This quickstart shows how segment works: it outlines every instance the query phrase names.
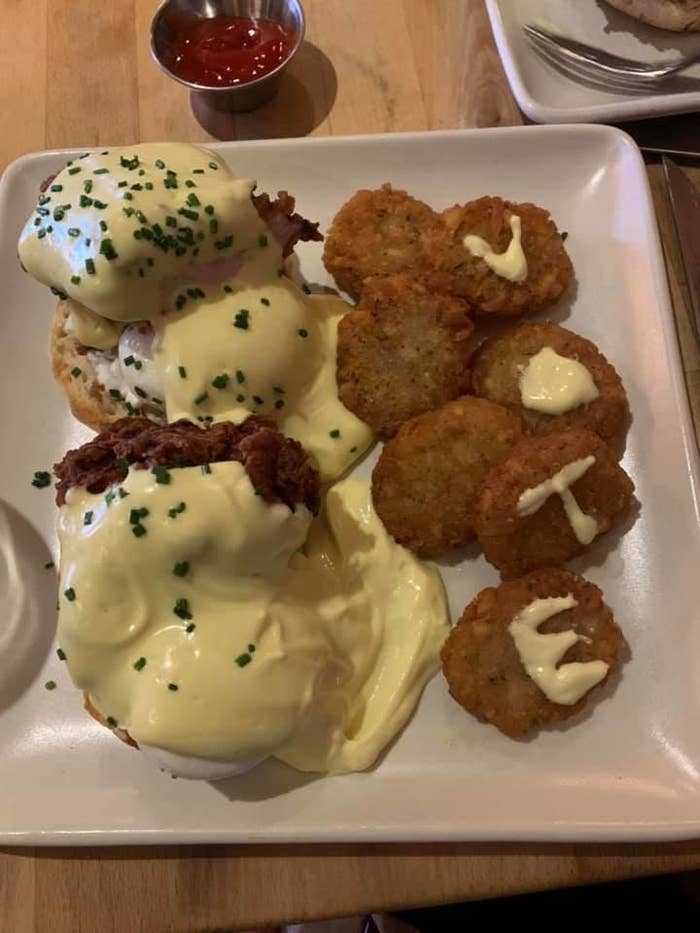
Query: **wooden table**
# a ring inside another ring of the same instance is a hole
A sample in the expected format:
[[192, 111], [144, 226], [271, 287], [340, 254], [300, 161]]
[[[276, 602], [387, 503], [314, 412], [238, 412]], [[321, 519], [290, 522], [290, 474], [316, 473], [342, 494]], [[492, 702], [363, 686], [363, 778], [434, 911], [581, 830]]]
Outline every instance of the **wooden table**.
[[[194, 931], [247, 928], [281, 921], [478, 898], [700, 867], [700, 842], [683, 844], [634, 846], [536, 846], [494, 845], [221, 847], [89, 850], [0, 850], [0, 929], [3, 933], [101, 931]], [[223, 120], [214, 130], [228, 138], [365, 133], [517, 124], [523, 121], [505, 82], [480, 0], [305, 0], [309, 42], [302, 48], [276, 101], [257, 113]], [[185, 91], [163, 76], [149, 59], [148, 27], [158, 0], [137, 0], [96, 4], [88, 0], [6, 0], [0, 13], [2, 34], [9, 38], [0, 61], [0, 112], [5, 115], [0, 141], [0, 167], [25, 152], [47, 148], [114, 145], [141, 140], [206, 140], [212, 138], [193, 118]], [[659, 172], [651, 168], [692, 399], [700, 413], [700, 355], [691, 338]]]

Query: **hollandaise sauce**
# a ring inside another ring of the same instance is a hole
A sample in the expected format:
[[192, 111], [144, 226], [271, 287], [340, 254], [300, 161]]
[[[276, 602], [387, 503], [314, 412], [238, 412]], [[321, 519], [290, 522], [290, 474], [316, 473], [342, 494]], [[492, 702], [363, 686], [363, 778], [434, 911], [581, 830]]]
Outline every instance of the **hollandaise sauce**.
[[187, 759], [182, 773], [196, 776], [196, 759], [203, 759], [203, 774], [211, 774], [211, 762], [230, 762], [232, 771], [272, 754], [301, 770], [341, 772], [368, 768], [409, 717], [427, 680], [438, 670], [438, 654], [447, 631], [447, 610], [440, 576], [391, 540], [374, 513], [367, 483], [349, 479], [330, 489], [323, 514], [313, 524], [304, 553], [300, 552], [312, 520], [306, 509], [267, 504], [255, 491], [242, 465], [228, 462], [168, 471], [167, 483], [162, 472], [132, 469], [122, 484], [99, 495], [73, 488], [59, 514], [61, 554], [59, 637], [71, 677], [110, 724], [125, 729], [139, 744]]

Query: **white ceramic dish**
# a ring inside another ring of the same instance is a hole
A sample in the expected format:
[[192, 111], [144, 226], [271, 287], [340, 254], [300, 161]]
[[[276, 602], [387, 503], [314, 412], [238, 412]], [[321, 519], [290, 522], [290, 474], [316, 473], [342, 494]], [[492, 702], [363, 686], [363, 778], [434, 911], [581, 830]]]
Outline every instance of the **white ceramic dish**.
[[[423, 134], [238, 143], [217, 146], [239, 173], [255, 175], [264, 189], [287, 188], [297, 196], [299, 210], [327, 225], [338, 207], [355, 189], [389, 180], [439, 208], [489, 192], [546, 205], [565, 231], [578, 278], [578, 290], [552, 315], [597, 342], [623, 374], [634, 415], [623, 462], [636, 483], [643, 509], [622, 539], [605, 540], [574, 566], [603, 588], [632, 648], [621, 677], [579, 722], [517, 743], [467, 715], [450, 698], [440, 675], [429, 686], [412, 721], [373, 772], [332, 778], [303, 775], [269, 762], [245, 776], [214, 784], [171, 780], [89, 718], [54, 653], [55, 597], [53, 575], [43, 567], [54, 547], [52, 489], [36, 490], [29, 484], [34, 470], [48, 468], [64, 451], [89, 435], [71, 419], [46, 365], [46, 333], [53, 297], [20, 271], [14, 242], [42, 179], [65, 163], [67, 152], [30, 155], [10, 166], [0, 185], [0, 278], [4, 288], [0, 376], [5, 400], [0, 466], [4, 501], [0, 594], [11, 584], [0, 623], [0, 842], [26, 844], [454, 840], [636, 840], [692, 837], [700, 833], [700, 692], [697, 687], [700, 662], [700, 535], [696, 505], [698, 466], [660, 249], [643, 164], [633, 143], [616, 129], [589, 127], [542, 127]], [[482, 586], [498, 581], [481, 557], [442, 566], [455, 616]], [[326, 282], [317, 243], [298, 250], [308, 279]], [[52, 693], [43, 688], [50, 678], [59, 685]]]
[[614, 122], [700, 110], [700, 65], [695, 66], [657, 91], [626, 94], [589, 87], [565, 76], [540, 58], [524, 37], [521, 28], [524, 23], [541, 23], [570, 37], [620, 56], [650, 62], [677, 57], [700, 46], [700, 33], [677, 34], [647, 26], [610, 7], [602, 0], [485, 0], [497, 47], [513, 94], [521, 110], [537, 123]]

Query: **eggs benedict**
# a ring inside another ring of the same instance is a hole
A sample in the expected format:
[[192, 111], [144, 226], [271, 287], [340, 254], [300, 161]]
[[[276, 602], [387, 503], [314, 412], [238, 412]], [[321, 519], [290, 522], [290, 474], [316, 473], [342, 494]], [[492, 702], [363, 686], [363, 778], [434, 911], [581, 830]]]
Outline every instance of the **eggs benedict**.
[[427, 680], [437, 671], [439, 651], [447, 632], [447, 610], [440, 576], [392, 541], [373, 512], [367, 483], [350, 479], [333, 486], [318, 519], [318, 479], [297, 443], [282, 437], [269, 420], [251, 417], [237, 425], [223, 422], [202, 429], [187, 421], [161, 427], [143, 418], [124, 419], [80, 449], [69, 452], [57, 467], [60, 547], [59, 639], [70, 674], [96, 716], [122, 737], [153, 755], [163, 767], [187, 777], [216, 778], [243, 770], [272, 755], [303, 771], [344, 772], [369, 768], [408, 719]]
[[298, 239], [321, 239], [316, 226], [294, 213], [294, 200], [282, 191], [276, 200], [254, 193], [254, 180], [234, 178], [218, 155], [188, 144], [148, 144], [90, 153], [73, 160], [49, 182], [19, 238], [19, 257], [24, 268], [60, 298], [51, 327], [50, 350], [53, 369], [78, 419], [99, 431], [125, 415], [144, 415], [160, 423], [185, 418], [203, 424], [221, 420], [240, 421], [252, 414], [272, 417], [283, 432], [302, 442], [326, 480], [340, 475], [371, 444], [371, 431], [340, 403], [335, 384], [336, 325], [350, 307], [333, 296], [309, 296], [284, 275], [284, 260]]

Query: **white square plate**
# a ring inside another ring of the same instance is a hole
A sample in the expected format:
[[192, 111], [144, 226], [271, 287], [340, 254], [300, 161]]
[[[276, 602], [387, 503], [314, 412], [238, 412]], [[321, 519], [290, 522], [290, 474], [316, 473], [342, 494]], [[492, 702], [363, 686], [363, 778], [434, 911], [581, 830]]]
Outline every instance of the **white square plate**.
[[590, 122], [614, 122], [700, 110], [700, 65], [694, 66], [682, 75], [670, 80], [655, 92], [623, 93], [593, 88], [565, 76], [540, 58], [521, 32], [525, 23], [545, 25], [554, 31], [617, 55], [650, 63], [675, 58], [699, 49], [700, 33], [678, 34], [648, 26], [618, 11], [601, 0], [485, 0], [497, 47], [513, 94], [521, 110], [531, 119], [540, 123]]
[[[623, 537], [603, 541], [574, 566], [602, 587], [631, 646], [631, 657], [617, 680], [579, 721], [517, 743], [467, 715], [450, 698], [440, 674], [428, 687], [411, 722], [373, 772], [330, 778], [300, 774], [270, 761], [245, 776], [214, 784], [171, 780], [89, 718], [54, 653], [55, 583], [44, 565], [54, 547], [52, 490], [31, 487], [32, 471], [47, 468], [89, 433], [73, 421], [46, 365], [46, 335], [53, 297], [20, 271], [15, 254], [16, 238], [44, 177], [61, 167], [72, 152], [33, 154], [11, 165], [0, 184], [0, 280], [4, 284], [0, 376], [5, 400], [0, 458], [2, 484], [0, 594], [9, 585], [0, 622], [0, 843], [103, 843], [464, 840], [631, 840], [693, 837], [700, 831], [700, 624], [700, 538], [696, 505], [698, 466], [662, 261], [644, 167], [634, 144], [618, 130], [590, 127], [541, 127], [404, 135], [236, 143], [216, 146], [239, 174], [252, 174], [266, 191], [286, 188], [297, 196], [299, 210], [327, 226], [337, 209], [358, 188], [390, 181], [439, 208], [487, 193], [543, 204], [566, 231], [579, 288], [553, 315], [599, 344], [622, 374], [634, 414], [623, 463], [634, 479], [643, 510]], [[455, 618], [478, 590], [498, 579], [482, 557], [442, 566]], [[308, 280], [327, 282], [317, 243], [298, 250]], [[50, 678], [59, 685], [52, 693], [43, 688]]]

